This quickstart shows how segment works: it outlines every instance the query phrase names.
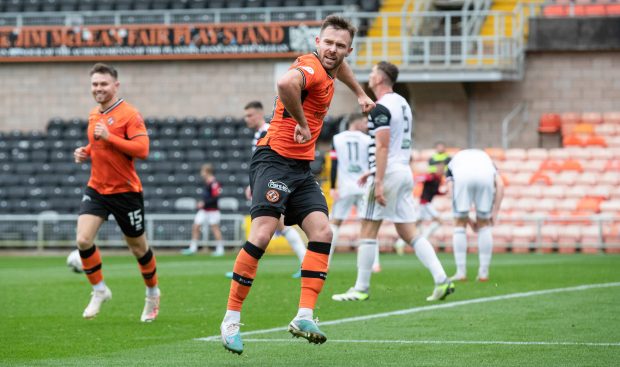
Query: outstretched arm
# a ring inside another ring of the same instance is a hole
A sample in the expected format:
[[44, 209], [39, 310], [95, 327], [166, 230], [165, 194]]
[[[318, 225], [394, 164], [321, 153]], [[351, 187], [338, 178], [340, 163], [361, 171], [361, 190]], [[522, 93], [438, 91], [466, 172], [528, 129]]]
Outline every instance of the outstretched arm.
[[338, 70], [337, 78], [350, 88], [353, 93], [357, 96], [358, 103], [361, 107], [363, 112], [368, 112], [375, 107], [375, 103], [367, 96], [365, 92], [361, 86], [357, 81], [350, 67], [346, 61], [343, 61]]

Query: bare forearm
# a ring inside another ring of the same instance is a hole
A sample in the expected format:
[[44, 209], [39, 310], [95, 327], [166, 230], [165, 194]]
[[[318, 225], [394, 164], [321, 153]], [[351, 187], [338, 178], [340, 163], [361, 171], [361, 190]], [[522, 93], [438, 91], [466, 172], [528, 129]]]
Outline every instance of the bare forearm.
[[387, 146], [377, 146], [375, 156], [376, 161], [375, 180], [378, 181], [383, 181], [385, 176], [385, 172], [387, 167], [387, 162], [388, 150]]
[[301, 97], [301, 87], [296, 83], [278, 82], [278, 94], [281, 101], [286, 109], [297, 122], [301, 127], [307, 127], [308, 125], [307, 121], [303, 112], [303, 108], [301, 102], [300, 95]]
[[358, 97], [366, 95], [363, 89], [359, 83], [358, 83], [352, 70], [346, 61], [344, 61], [339, 68], [337, 78], [341, 81]]

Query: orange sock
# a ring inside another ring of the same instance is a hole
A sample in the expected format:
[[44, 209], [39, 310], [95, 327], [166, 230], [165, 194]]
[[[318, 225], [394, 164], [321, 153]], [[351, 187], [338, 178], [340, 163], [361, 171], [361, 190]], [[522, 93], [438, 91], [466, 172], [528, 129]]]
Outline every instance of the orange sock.
[[93, 244], [93, 246], [86, 250], [78, 250], [82, 261], [82, 267], [91, 285], [95, 285], [99, 283], [103, 280], [101, 255], [96, 245]]
[[322, 242], [310, 241], [308, 245], [307, 251], [302, 263], [301, 278], [301, 292], [299, 308], [307, 308], [314, 309], [318, 296], [322, 289], [327, 275], [328, 264], [328, 260], [331, 244]]
[[145, 254], [141, 258], [137, 259], [139, 266], [141, 272], [145, 283], [147, 287], [153, 287], [157, 286], [158, 282], [156, 271], [156, 260], [150, 247]]
[[236, 259], [233, 270], [233, 277], [231, 282], [231, 286], [228, 299], [227, 310], [237, 311], [241, 311], [242, 305], [249, 292], [257, 271], [258, 263], [265, 251], [257, 247], [248, 241], [247, 240], [243, 247], [240, 251]]

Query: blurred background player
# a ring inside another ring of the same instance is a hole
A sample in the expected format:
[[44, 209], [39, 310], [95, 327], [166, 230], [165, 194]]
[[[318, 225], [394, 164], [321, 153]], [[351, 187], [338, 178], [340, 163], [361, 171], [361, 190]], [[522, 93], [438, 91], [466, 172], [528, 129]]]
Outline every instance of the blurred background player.
[[451, 159], [450, 155], [446, 151], [446, 147], [445, 143], [439, 141], [435, 143], [435, 148], [436, 152], [429, 158], [428, 167], [428, 172], [432, 173], [436, 172], [438, 168], [438, 164], [443, 164], [444, 169], [446, 168]]
[[92, 109], [89, 115], [87, 133], [89, 144], [74, 150], [75, 163], [81, 163], [91, 159], [91, 175], [82, 199], [77, 224], [77, 243], [84, 271], [93, 288], [91, 299], [83, 314], [86, 319], [94, 318], [99, 312], [102, 304], [112, 298], [112, 293], [105, 283], [102, 272], [102, 262], [100, 252], [94, 241], [100, 227], [111, 213], [118, 224], [131, 251], [137, 259], [146, 287], [146, 299], [141, 318], [142, 322], [154, 321], [158, 314], [160, 298], [155, 257], [148, 245], [144, 231], [144, 204], [141, 182], [134, 168], [134, 158], [146, 159], [149, 151], [149, 139], [143, 119], [137, 109], [117, 96], [119, 86], [118, 73], [113, 67], [99, 63], [94, 65], [90, 72], [91, 92], [99, 106]]
[[414, 184], [411, 170], [409, 165], [412, 145], [411, 135], [413, 127], [413, 115], [407, 100], [393, 91], [399, 71], [396, 65], [383, 61], [373, 66], [369, 79], [369, 86], [377, 98], [376, 106], [370, 113], [368, 126], [372, 142], [369, 149], [370, 171], [359, 178], [362, 183], [371, 178], [366, 193], [366, 197], [358, 249], [357, 263], [358, 267], [357, 279], [354, 286], [344, 293], [333, 295], [332, 299], [336, 301], [359, 301], [368, 299], [372, 269], [378, 243], [377, 237], [379, 229], [383, 220], [389, 220], [393, 222], [399, 237], [414, 247], [417, 257], [431, 273], [435, 284], [434, 292], [426, 299], [430, 301], [441, 300], [454, 291], [454, 286], [448, 278], [431, 245], [425, 237], [416, 237], [416, 221], [415, 204], [412, 193]]
[[338, 78], [354, 92], [364, 112], [375, 106], [356, 80], [349, 66], [343, 60], [352, 50], [351, 46], [356, 29], [345, 18], [330, 14], [323, 22], [319, 34], [315, 39], [316, 51], [298, 57], [288, 70], [277, 82], [278, 95], [271, 124], [265, 137], [261, 138], [252, 157], [250, 168], [250, 179], [252, 191], [251, 227], [248, 239], [240, 251], [235, 261], [226, 312], [220, 327], [223, 346], [233, 353], [241, 354], [244, 348], [240, 332], [241, 309], [256, 276], [259, 262], [280, 222], [280, 218], [283, 214], [287, 225], [299, 224], [309, 239], [307, 251], [302, 263], [301, 289], [297, 313], [288, 326], [288, 331], [295, 337], [302, 337], [311, 343], [320, 344], [328, 340], [314, 319], [314, 308], [325, 281], [327, 274], [332, 235], [329, 225], [327, 202], [310, 168], [310, 162], [314, 160], [317, 141], [334, 94], [334, 79]]
[[[452, 194], [453, 209], [455, 222], [453, 238], [453, 249], [457, 269], [456, 274], [450, 279], [463, 281], [467, 279], [466, 274], [466, 266], [467, 244], [466, 225], [469, 223], [474, 231], [478, 233], [479, 267], [477, 279], [481, 281], [487, 281], [489, 276], [489, 268], [492, 255], [493, 240], [491, 227], [496, 221], [503, 197], [503, 182], [495, 166], [487, 153], [477, 149], [460, 150], [449, 163], [447, 173], [449, 190]], [[473, 203], [476, 210], [476, 221], [471, 221], [469, 217], [469, 211]]]
[[[420, 198], [420, 202], [418, 220], [416, 224], [421, 235], [427, 239], [438, 229], [441, 224], [440, 215], [434, 207], [432, 201], [436, 195], [441, 194], [440, 189], [443, 180], [445, 169], [443, 161], [441, 161], [432, 166], [433, 170], [429, 169], [430, 172], [422, 175], [416, 176], [415, 180], [424, 184]], [[422, 221], [431, 221], [431, 224], [422, 231]]]
[[[367, 134], [367, 117], [361, 114], [351, 114], [349, 118], [348, 129], [335, 135], [333, 139], [331, 157], [330, 193], [333, 200], [331, 224], [333, 235], [328, 265], [330, 264], [338, 239], [339, 228], [343, 221], [347, 219], [353, 206], [359, 211], [362, 206], [364, 189], [357, 184], [359, 179], [368, 169], [368, 148], [372, 140]], [[373, 266], [379, 267], [378, 255]]]
[[222, 235], [220, 227], [221, 218], [221, 214], [218, 207], [219, 198], [222, 190], [221, 186], [214, 175], [214, 170], [212, 164], [204, 164], [201, 168], [200, 174], [204, 181], [203, 199], [198, 202], [198, 210], [195, 216], [192, 228], [192, 237], [189, 248], [182, 250], [183, 255], [190, 255], [195, 254], [198, 250], [198, 245], [201, 235], [202, 229], [205, 225], [209, 225], [210, 230], [215, 240], [215, 249], [211, 255], [216, 257], [223, 256], [225, 252], [222, 240]]
[[[265, 136], [269, 127], [269, 123], [266, 122], [262, 103], [259, 101], [252, 101], [247, 104], [244, 109], [244, 119], [248, 127], [256, 131], [252, 143], [252, 152], [256, 151], [256, 145], [259, 139]], [[299, 233], [294, 228], [284, 225], [284, 217], [282, 216], [279, 224], [276, 230], [276, 235], [283, 235], [298, 258], [300, 263], [302, 262], [306, 252], [306, 246]], [[251, 201], [251, 190], [249, 185], [245, 190], [247, 199]], [[301, 277], [301, 270], [297, 270], [292, 276], [293, 278], [297, 278]], [[232, 272], [228, 272], [227, 276], [232, 278]]]

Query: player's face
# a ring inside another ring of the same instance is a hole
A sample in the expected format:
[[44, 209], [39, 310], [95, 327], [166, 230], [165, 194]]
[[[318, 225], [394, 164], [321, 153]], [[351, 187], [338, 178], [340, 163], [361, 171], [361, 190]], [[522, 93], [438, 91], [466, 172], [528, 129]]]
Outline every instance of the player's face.
[[104, 105], [111, 101], [116, 99], [116, 95], [118, 90], [119, 82], [110, 75], [101, 73], [96, 73], [91, 76], [91, 92], [96, 102], [102, 105]]
[[347, 30], [339, 29], [335, 29], [332, 27], [326, 27], [316, 39], [317, 52], [322, 66], [327, 70], [335, 70], [340, 66], [346, 56], [348, 56], [352, 50], [350, 46], [352, 41], [350, 34]]
[[369, 86], [372, 90], [374, 88], [382, 82], [383, 75], [376, 65], [371, 69], [371, 73], [369, 75]]
[[244, 119], [246, 123], [247, 127], [248, 127], [252, 129], [258, 129], [261, 121], [264, 119], [262, 110], [254, 108], [249, 108], [245, 110], [245, 112]]

